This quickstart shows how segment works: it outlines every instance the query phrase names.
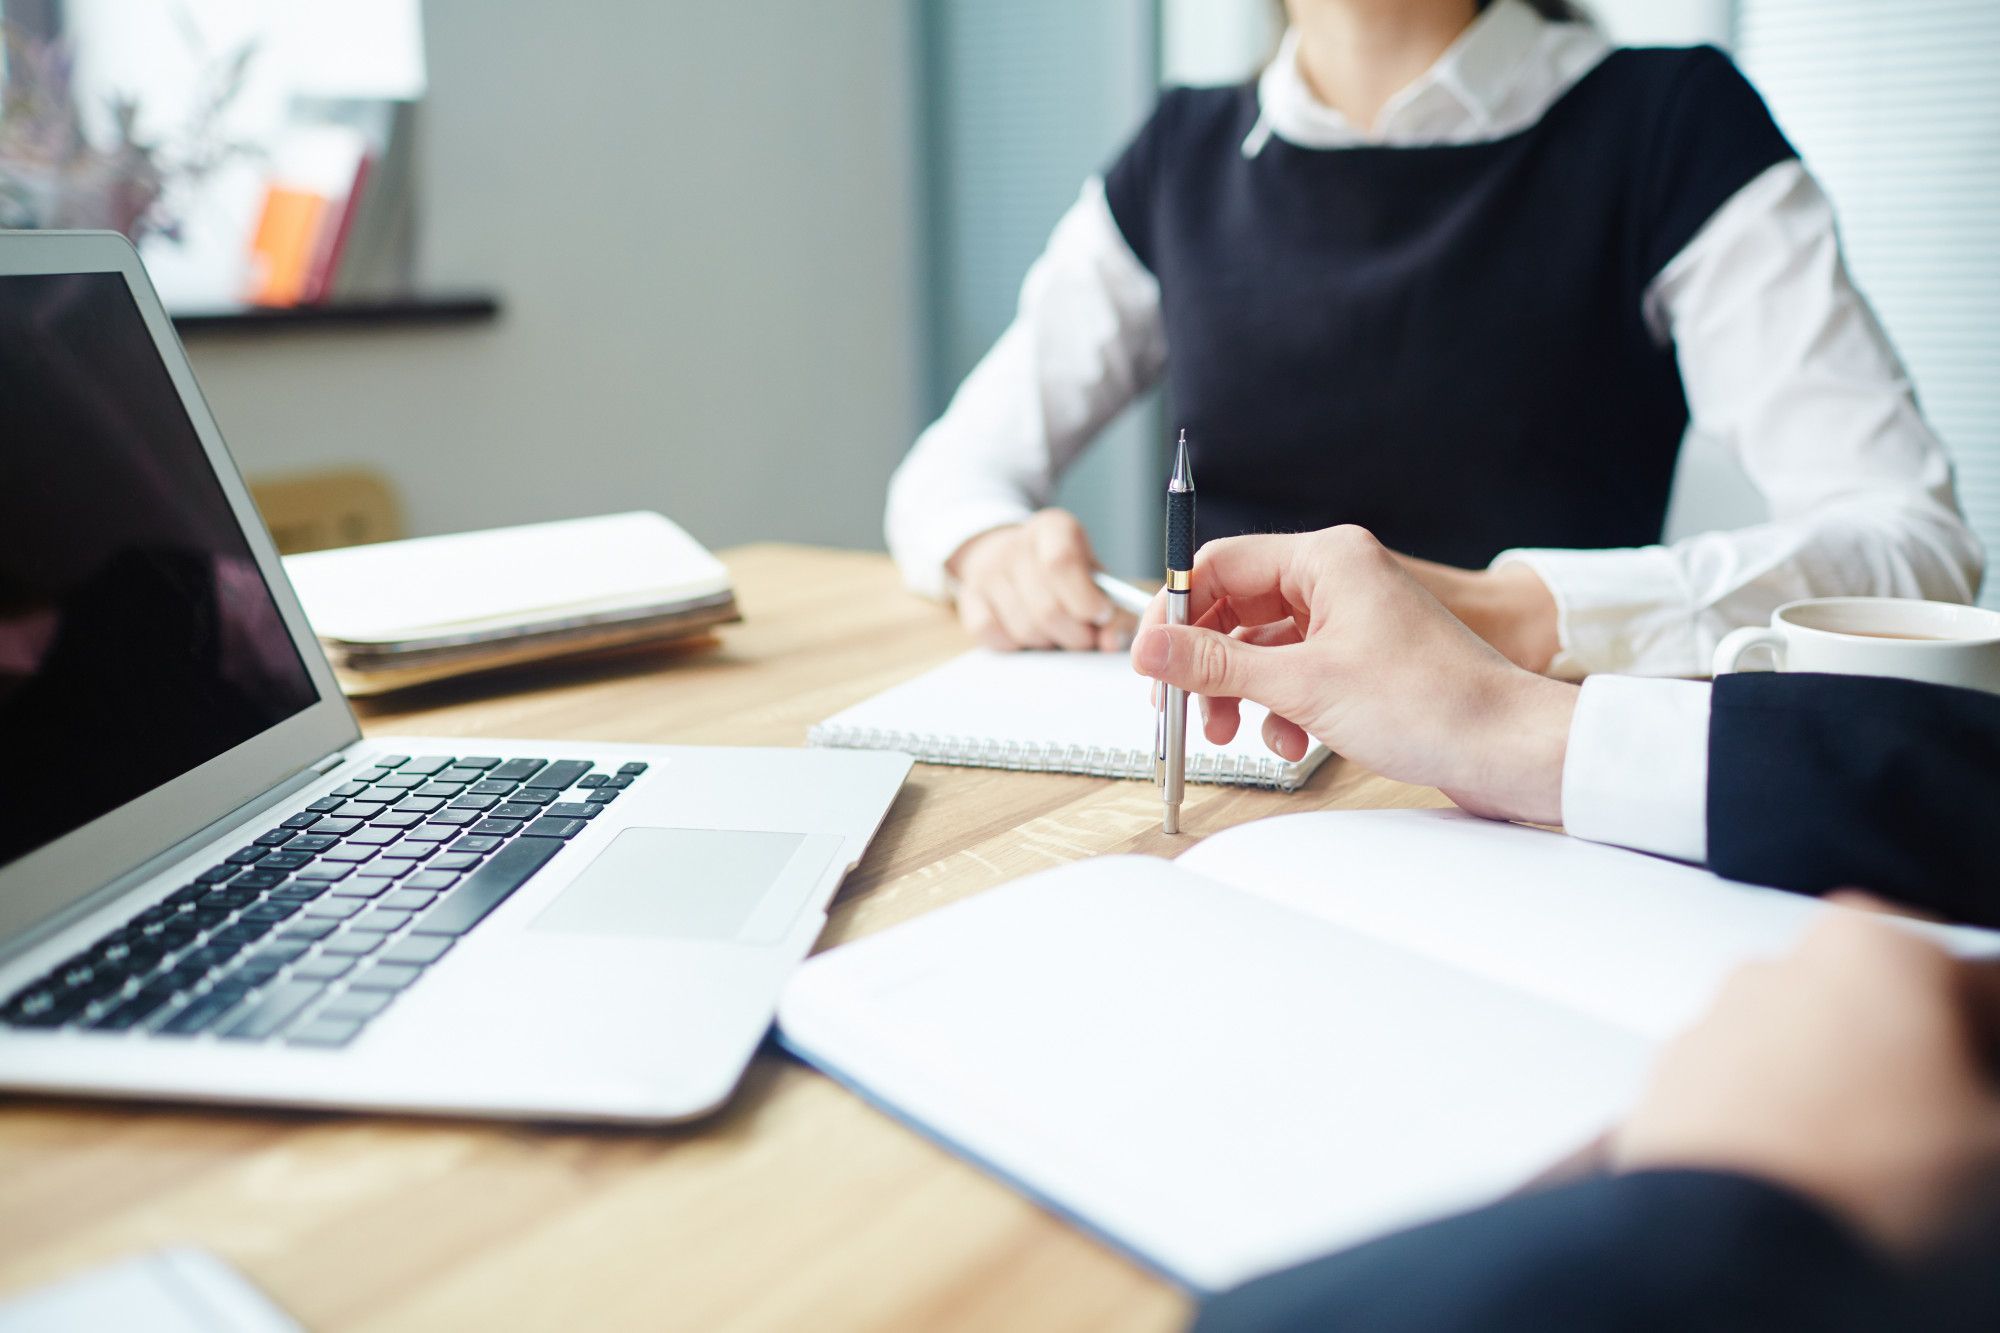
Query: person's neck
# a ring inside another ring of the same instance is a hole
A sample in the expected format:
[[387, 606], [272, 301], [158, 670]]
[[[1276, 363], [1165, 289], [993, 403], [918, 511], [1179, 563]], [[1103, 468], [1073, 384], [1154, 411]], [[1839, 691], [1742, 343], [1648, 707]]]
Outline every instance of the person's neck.
[[1390, 99], [1429, 68], [1469, 26], [1479, 12], [1475, 0], [1289, 0], [1290, 18], [1298, 34], [1297, 61], [1300, 72], [1314, 96], [1363, 131], [1371, 130]]

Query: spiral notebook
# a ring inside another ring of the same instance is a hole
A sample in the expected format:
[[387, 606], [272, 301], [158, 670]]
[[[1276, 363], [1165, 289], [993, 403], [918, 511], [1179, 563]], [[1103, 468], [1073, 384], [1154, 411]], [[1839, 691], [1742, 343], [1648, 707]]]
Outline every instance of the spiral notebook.
[[[1151, 778], [1156, 714], [1145, 681], [1134, 673], [1125, 653], [1001, 652], [974, 651], [828, 718], [808, 732], [808, 745], [905, 752], [922, 762], [1126, 778]], [[1202, 736], [1197, 715], [1190, 709], [1187, 777], [1195, 782], [1296, 790], [1327, 755], [1317, 744], [1297, 763], [1271, 754], [1261, 738], [1265, 710], [1246, 702], [1238, 735], [1227, 745], [1214, 745]]]

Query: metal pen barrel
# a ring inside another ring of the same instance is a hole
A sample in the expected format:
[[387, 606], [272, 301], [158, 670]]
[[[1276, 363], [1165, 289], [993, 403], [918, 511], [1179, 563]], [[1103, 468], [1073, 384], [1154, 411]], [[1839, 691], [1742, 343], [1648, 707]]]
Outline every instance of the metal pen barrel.
[[[1165, 551], [1167, 603], [1166, 618], [1170, 625], [1187, 625], [1195, 541], [1195, 493], [1185, 431], [1181, 431], [1174, 467], [1167, 489]], [[1162, 832], [1178, 834], [1185, 785], [1187, 695], [1183, 689], [1167, 685], [1162, 698], [1159, 757], [1163, 803]]]

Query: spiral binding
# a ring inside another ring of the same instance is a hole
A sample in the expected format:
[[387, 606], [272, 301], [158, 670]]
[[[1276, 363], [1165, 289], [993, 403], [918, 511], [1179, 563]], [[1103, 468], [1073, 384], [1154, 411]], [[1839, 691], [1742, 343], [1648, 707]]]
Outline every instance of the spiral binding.
[[[948, 735], [927, 735], [887, 729], [838, 727], [821, 724], [808, 731], [807, 745], [818, 747], [897, 751], [907, 753], [925, 763], [1025, 771], [1069, 773], [1112, 778], [1149, 778], [1154, 768], [1150, 749], [1118, 750], [1102, 746], [1042, 744]], [[1225, 754], [1200, 754], [1189, 758], [1187, 780], [1210, 784], [1250, 786], [1291, 791], [1301, 784], [1294, 764], [1274, 757], [1258, 758]]]

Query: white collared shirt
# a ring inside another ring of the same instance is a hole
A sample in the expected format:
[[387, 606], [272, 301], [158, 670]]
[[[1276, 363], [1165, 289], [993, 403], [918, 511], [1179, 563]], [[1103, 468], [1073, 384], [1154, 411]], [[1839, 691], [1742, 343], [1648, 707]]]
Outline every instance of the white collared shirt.
[[[1801, 163], [1791, 159], [1767, 169], [1726, 202], [1649, 284], [1643, 311], [1656, 336], [1675, 345], [1693, 427], [1731, 450], [1769, 504], [1770, 522], [1627, 550], [1509, 550], [1494, 563], [1527, 562], [1551, 589], [1559, 611], [1558, 675], [1615, 672], [1671, 676], [1702, 675], [1720, 635], [1796, 598], [1834, 593], [1900, 595], [1966, 602], [1975, 594], [1983, 555], [1958, 510], [1944, 449], [1919, 412], [1905, 369], [1844, 269], [1830, 203]], [[942, 597], [945, 561], [971, 536], [1022, 519], [1048, 503], [1058, 477], [1115, 414], [1160, 378], [1167, 360], [1158, 283], [1129, 249], [1094, 178], [1062, 219], [1025, 280], [1016, 318], [899, 467], [888, 493], [887, 540], [911, 588]], [[1242, 150], [1254, 155], [1272, 134], [1305, 148], [1478, 142], [1526, 129], [1611, 49], [1594, 27], [1545, 22], [1520, 0], [1496, 0], [1427, 71], [1396, 95], [1366, 132], [1317, 100], [1299, 71], [1293, 34], [1258, 81], [1260, 117]]]

